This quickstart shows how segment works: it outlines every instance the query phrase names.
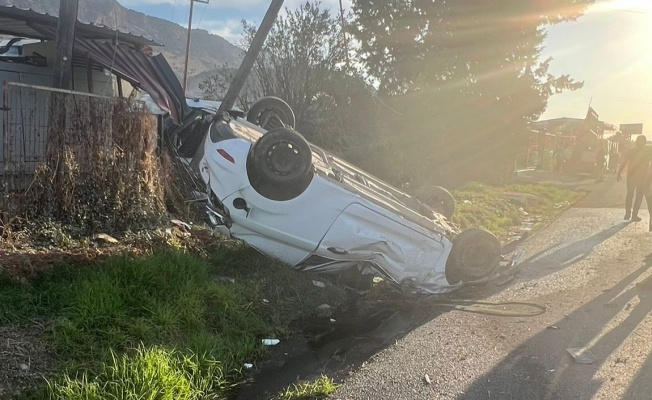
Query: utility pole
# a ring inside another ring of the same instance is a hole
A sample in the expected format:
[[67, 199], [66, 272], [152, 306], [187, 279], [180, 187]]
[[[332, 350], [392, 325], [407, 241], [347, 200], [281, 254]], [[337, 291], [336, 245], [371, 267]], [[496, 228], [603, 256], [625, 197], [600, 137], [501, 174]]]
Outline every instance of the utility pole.
[[220, 106], [219, 111], [229, 111], [234, 105], [236, 100], [239, 95], [241, 90], [266, 39], [268, 34], [272, 27], [283, 4], [283, 0], [272, 0], [272, 1], [257, 31], [233, 80], [230, 85], [226, 94]]
[[187, 86], [188, 67], [191, 38], [192, 21], [194, 5], [194, 2], [200, 2], [198, 3], [208, 4], [210, 0], [190, 0], [190, 7], [188, 28], [187, 41], [185, 57], [184, 76], [183, 81], [183, 85], [184, 95], [186, 94]]
[[53, 88], [70, 89], [72, 80], [72, 63], [75, 33], [78, 10], [78, 0], [60, 0], [60, 5], [58, 21], [56, 53], [54, 60], [53, 71]]

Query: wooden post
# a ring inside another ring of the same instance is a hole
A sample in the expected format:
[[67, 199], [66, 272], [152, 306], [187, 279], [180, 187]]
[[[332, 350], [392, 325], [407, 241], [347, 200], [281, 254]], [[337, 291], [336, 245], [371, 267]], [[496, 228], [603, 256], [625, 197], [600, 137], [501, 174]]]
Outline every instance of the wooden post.
[[118, 96], [119, 98], [123, 98], [124, 96], [123, 89], [122, 84], [123, 86], [122, 78], [119, 76], [117, 76], [117, 82]]
[[90, 58], [91, 57], [87, 55], [86, 60], [87, 84], [88, 92], [93, 93], [94, 92], [93, 77], [92, 64]]
[[70, 89], [72, 78], [72, 64], [75, 30], [77, 20], [78, 6], [79, 0], [60, 0], [60, 6], [57, 33], [57, 45], [53, 68], [53, 88]]
[[267, 37], [283, 4], [283, 0], [272, 0], [272, 1], [260, 26], [256, 33], [248, 50], [220, 106], [219, 111], [227, 111], [232, 109], [239, 94]]
[[198, 2], [208, 4], [209, 0], [190, 0], [190, 5], [189, 18], [188, 29], [186, 50], [185, 57], [184, 70], [183, 85], [184, 95], [186, 95], [187, 89], [187, 83], [188, 67], [190, 47], [191, 41], [192, 19], [193, 16], [194, 2]]

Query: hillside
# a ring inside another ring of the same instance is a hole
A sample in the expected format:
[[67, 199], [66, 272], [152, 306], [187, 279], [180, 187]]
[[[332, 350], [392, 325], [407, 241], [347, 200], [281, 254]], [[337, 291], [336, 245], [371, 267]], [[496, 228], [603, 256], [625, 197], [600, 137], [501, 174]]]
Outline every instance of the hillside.
[[[150, 38], [165, 45], [154, 50], [163, 53], [180, 78], [182, 74], [186, 44], [187, 30], [175, 23], [128, 9], [119, 4], [114, 7], [113, 0], [80, 0], [78, 17], [80, 21], [87, 23], [91, 22], [112, 27], [116, 27], [116, 19], [118, 29]], [[218, 66], [226, 63], [230, 65], [239, 65], [243, 55], [243, 51], [220, 36], [211, 34], [205, 30], [193, 30], [192, 34], [191, 59], [189, 65], [189, 92], [194, 92], [200, 80], [192, 77], [213, 70]], [[38, 12], [43, 12], [53, 15], [58, 15], [59, 0], [0, 0], [0, 5], [6, 6], [11, 5], [26, 9], [30, 8]]]

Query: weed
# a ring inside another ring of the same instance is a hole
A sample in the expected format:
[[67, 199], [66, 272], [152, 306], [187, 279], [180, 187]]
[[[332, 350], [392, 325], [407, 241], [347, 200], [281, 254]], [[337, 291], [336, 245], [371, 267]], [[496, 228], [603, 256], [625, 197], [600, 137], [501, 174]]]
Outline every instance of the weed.
[[320, 399], [333, 393], [338, 387], [331, 379], [323, 375], [320, 378], [312, 382], [302, 383], [298, 385], [294, 385], [286, 389], [277, 396], [277, 400], [307, 400]]
[[[453, 220], [464, 229], [472, 227], [481, 227], [490, 231], [499, 237], [504, 237], [512, 227], [520, 225], [524, 218], [524, 211], [529, 214], [534, 215], [544, 220], [549, 220], [580, 197], [580, 193], [550, 185], [543, 185], [525, 184], [496, 187], [475, 183], [471, 183], [453, 193], [458, 203]], [[503, 196], [507, 193], [522, 193], [535, 196], [532, 200], [521, 205], [513, 203]]]
[[227, 389], [229, 385], [225, 378], [220, 361], [208, 360], [193, 354], [185, 354], [158, 346], [147, 348], [140, 346], [130, 354], [118, 355], [112, 351], [110, 361], [102, 366], [99, 374], [92, 378], [85, 374], [73, 378], [67, 375], [61, 380], [48, 383], [47, 390], [50, 399], [56, 400], [73, 399], [111, 399], [152, 398], [173, 400], [216, 399], [220, 397], [219, 393]]

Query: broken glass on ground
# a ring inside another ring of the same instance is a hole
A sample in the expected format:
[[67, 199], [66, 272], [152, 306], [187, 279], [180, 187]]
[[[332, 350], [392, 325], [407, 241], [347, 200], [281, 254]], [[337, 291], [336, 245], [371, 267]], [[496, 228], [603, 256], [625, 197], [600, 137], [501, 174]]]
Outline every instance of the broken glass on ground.
[[579, 348], [566, 348], [567, 352], [572, 356], [575, 362], [583, 364], [590, 364], [594, 363], [597, 359], [595, 355], [586, 347], [581, 347]]

